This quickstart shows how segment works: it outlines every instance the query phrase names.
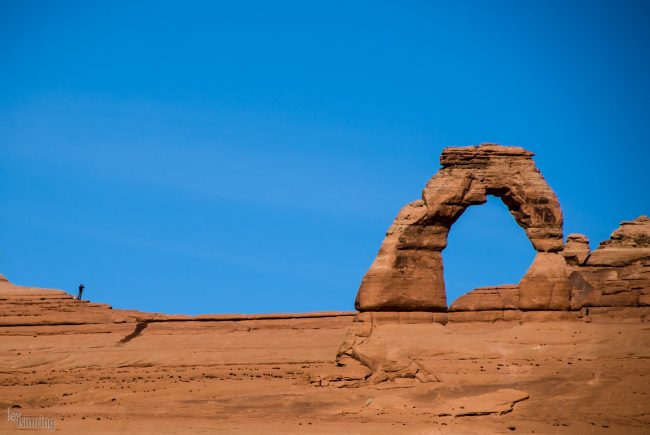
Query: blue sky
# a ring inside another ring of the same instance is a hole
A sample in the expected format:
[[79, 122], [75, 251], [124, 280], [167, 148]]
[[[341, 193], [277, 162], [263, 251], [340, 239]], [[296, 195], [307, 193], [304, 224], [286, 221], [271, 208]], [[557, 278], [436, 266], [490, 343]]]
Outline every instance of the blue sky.
[[[358, 286], [396, 213], [406, 203], [418, 198], [427, 180], [437, 171], [443, 147], [493, 142], [523, 146], [535, 152], [538, 166], [560, 199], [565, 217], [565, 233], [587, 233], [593, 248], [624, 220], [649, 213], [648, 172], [650, 133], [650, 6], [644, 1], [603, 1], [219, 2], [90, 2], [0, 1], [0, 271], [16, 283], [71, 290], [84, 281], [88, 298], [122, 308], [179, 313], [269, 312], [351, 310]], [[531, 245], [500, 201], [494, 200], [483, 206], [470, 208], [453, 227], [444, 256], [449, 301], [477, 286], [518, 282], [535, 255]]]

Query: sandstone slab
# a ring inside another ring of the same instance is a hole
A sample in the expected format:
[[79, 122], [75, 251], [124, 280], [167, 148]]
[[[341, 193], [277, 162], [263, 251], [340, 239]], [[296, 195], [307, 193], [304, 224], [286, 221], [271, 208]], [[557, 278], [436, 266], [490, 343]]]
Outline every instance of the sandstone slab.
[[540, 252], [536, 256], [532, 264], [524, 276], [519, 284], [519, 302], [521, 310], [566, 310], [570, 309], [571, 288], [567, 275], [566, 262], [563, 256], [558, 253], [552, 253]]
[[449, 306], [449, 312], [458, 311], [479, 311], [502, 310], [515, 310], [519, 309], [519, 289], [517, 285], [503, 285], [499, 286], [484, 287], [475, 289], [460, 297]]

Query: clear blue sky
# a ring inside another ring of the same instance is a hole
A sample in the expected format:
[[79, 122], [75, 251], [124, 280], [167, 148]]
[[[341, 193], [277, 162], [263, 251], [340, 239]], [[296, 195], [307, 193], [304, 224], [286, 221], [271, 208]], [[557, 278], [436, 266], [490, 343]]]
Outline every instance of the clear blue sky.
[[[535, 161], [560, 198], [565, 217], [565, 233], [584, 232], [596, 247], [623, 220], [650, 213], [648, 187], [650, 128], [650, 3], [645, 1], [516, 1], [289, 2], [1, 1], [0, 6], [0, 271], [16, 283], [75, 290], [83, 280], [88, 298], [118, 307], [175, 313], [276, 312], [352, 309], [357, 288], [395, 215], [405, 203], [419, 198], [422, 187], [439, 167], [438, 159], [443, 146], [476, 144], [487, 141], [524, 146], [536, 153]], [[531, 244], [498, 200], [468, 210], [452, 229], [444, 257], [449, 300], [477, 286], [518, 282], [534, 255]]]

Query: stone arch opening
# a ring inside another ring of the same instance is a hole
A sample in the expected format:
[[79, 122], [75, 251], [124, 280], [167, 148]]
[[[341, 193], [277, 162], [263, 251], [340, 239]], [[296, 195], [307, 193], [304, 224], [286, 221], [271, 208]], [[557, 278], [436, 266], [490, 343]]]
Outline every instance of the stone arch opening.
[[449, 229], [468, 207], [485, 203], [488, 195], [498, 196], [506, 205], [517, 223], [522, 227], [538, 254], [519, 285], [518, 294], [520, 309], [569, 309], [569, 288], [566, 280], [564, 259], [558, 252], [563, 249], [562, 232], [563, 219], [558, 199], [532, 160], [533, 153], [519, 147], [506, 147], [493, 144], [484, 144], [479, 146], [444, 148], [440, 160], [442, 167], [428, 182], [422, 193], [422, 199], [410, 203], [401, 210], [387, 233], [377, 256], [362, 281], [354, 306], [361, 311], [447, 311], [447, 305], [441, 252], [446, 248]]
[[474, 289], [490, 287], [500, 288], [508, 284], [518, 284], [532, 262], [536, 252], [522, 228], [513, 220], [507, 207], [499, 197], [488, 195], [486, 203], [478, 207], [468, 207], [450, 229], [447, 247], [442, 251], [443, 271], [448, 307], [454, 307], [454, 302]]

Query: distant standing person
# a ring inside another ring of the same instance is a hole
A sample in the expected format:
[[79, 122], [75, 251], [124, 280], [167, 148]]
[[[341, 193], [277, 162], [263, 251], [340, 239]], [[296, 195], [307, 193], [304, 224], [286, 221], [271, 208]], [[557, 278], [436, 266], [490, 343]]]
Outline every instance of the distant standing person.
[[82, 295], [83, 291], [84, 287], [85, 288], [84, 284], [80, 284], [78, 293], [77, 300], [81, 300]]

